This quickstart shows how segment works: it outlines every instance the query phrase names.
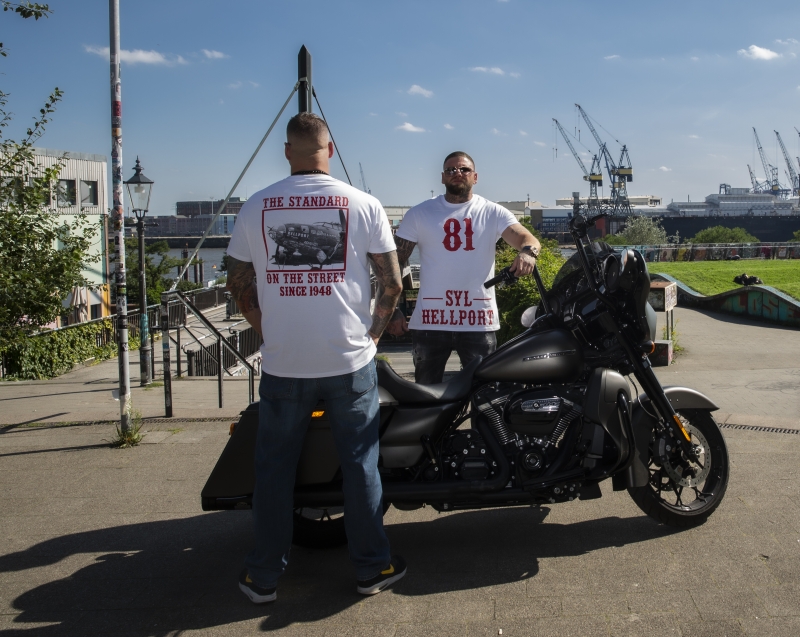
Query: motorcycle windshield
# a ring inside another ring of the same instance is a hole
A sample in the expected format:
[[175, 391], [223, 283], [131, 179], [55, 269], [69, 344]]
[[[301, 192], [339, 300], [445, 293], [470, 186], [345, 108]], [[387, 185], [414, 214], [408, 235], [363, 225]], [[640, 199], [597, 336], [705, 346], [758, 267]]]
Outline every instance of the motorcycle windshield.
[[[579, 253], [576, 251], [562, 266], [555, 278], [552, 287], [555, 291], [567, 278], [571, 279], [573, 274], [577, 271], [583, 274]], [[584, 246], [585, 253], [587, 254], [590, 264], [596, 268], [596, 261], [602, 261], [602, 259], [613, 251], [610, 245], [602, 241], [594, 241], [588, 246]]]

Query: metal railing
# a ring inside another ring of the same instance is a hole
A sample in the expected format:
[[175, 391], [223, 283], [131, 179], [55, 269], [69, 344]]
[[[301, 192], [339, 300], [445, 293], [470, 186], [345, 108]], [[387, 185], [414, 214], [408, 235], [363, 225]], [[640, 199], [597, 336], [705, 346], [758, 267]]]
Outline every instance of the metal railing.
[[[163, 351], [162, 360], [164, 384], [166, 417], [172, 417], [173, 413], [170, 339], [169, 334], [171, 329], [178, 328], [177, 335], [179, 339], [181, 326], [200, 346], [201, 350], [207, 353], [216, 363], [219, 407], [223, 408], [223, 379], [226, 372], [226, 358], [230, 355], [231, 366], [236, 359], [248, 373], [248, 386], [249, 402], [253, 403], [255, 392], [254, 384], [255, 371], [253, 367], [246, 359], [201, 312], [199, 307], [183, 293], [175, 290], [162, 293], [162, 301], [160, 311], [160, 321], [163, 338], [162, 343]], [[169, 308], [172, 303], [180, 303], [191, 313], [206, 330], [216, 338], [215, 351], [211, 351], [209, 347], [203, 345], [185, 325], [175, 325], [170, 322], [170, 315]], [[178, 352], [178, 363], [180, 366], [180, 340], [177, 340]]]
[[226, 291], [224, 286], [216, 286], [212, 288], [194, 290], [184, 293], [185, 298], [189, 299], [192, 304], [199, 310], [203, 310], [220, 305], [226, 302]]

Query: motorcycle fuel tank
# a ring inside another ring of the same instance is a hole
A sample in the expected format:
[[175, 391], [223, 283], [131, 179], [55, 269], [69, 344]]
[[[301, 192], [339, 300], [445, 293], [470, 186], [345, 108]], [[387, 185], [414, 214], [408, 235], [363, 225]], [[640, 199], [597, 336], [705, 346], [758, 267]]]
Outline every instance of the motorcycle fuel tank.
[[521, 337], [487, 357], [474, 373], [477, 380], [530, 383], [568, 383], [577, 379], [583, 368], [583, 359], [580, 345], [568, 330], [554, 329]]

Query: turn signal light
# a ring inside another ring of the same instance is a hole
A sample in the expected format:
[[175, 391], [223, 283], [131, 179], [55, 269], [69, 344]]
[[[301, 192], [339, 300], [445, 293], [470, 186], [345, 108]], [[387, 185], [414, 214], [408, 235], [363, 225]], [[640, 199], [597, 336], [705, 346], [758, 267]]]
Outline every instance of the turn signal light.
[[236, 422], [232, 422], [230, 425], [229, 432], [229, 436], [232, 436], [234, 432], [236, 426]]
[[655, 342], [649, 340], [640, 344], [639, 348], [641, 352], [648, 355], [654, 353], [655, 349]]
[[312, 418], [321, 418], [325, 413], [324, 409], [319, 411], [313, 411], [312, 414]]

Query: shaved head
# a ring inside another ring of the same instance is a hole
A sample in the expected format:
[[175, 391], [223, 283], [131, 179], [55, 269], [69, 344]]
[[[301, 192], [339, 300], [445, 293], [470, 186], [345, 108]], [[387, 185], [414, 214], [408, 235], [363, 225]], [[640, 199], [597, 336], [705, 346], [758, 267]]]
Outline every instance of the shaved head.
[[296, 115], [289, 120], [286, 131], [287, 141], [292, 147], [293, 154], [308, 157], [327, 150], [329, 139], [329, 135], [326, 123], [323, 119], [312, 113], [303, 112]]

